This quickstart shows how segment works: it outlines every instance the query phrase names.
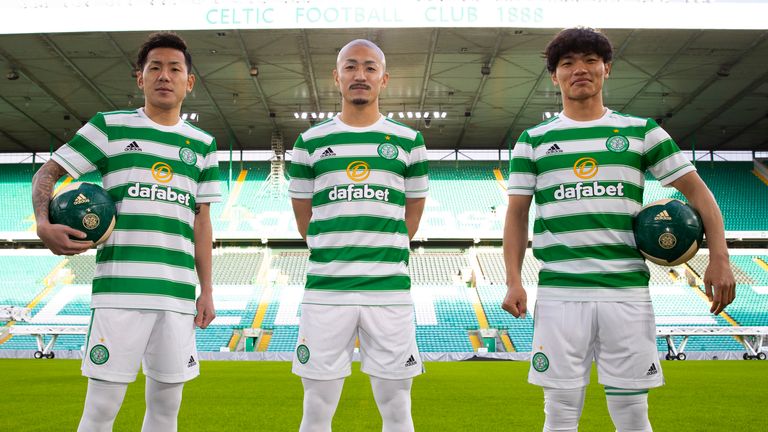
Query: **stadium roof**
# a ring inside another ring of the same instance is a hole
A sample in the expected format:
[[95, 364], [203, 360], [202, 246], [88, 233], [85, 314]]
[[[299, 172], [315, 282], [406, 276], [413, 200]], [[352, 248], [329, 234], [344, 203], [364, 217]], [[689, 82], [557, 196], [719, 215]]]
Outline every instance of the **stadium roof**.
[[[545, 112], [557, 112], [560, 108], [559, 96], [544, 67], [541, 52], [558, 28], [471, 27], [451, 28], [443, 24], [439, 27], [407, 28], [300, 28], [179, 30], [190, 46], [199, 81], [183, 107], [185, 113], [199, 113], [198, 126], [215, 134], [221, 149], [269, 149], [272, 130], [281, 131], [288, 147], [300, 132], [310, 126], [311, 113], [338, 112], [339, 96], [330, 77], [338, 51], [349, 40], [361, 37], [376, 41], [386, 53], [391, 82], [382, 97], [382, 112], [423, 131], [429, 149], [503, 149], [525, 129], [541, 121]], [[683, 148], [730, 150], [739, 149], [768, 150], [768, 42], [767, 30], [711, 29], [612, 29], [605, 30], [617, 51], [613, 71], [605, 87], [605, 104], [619, 111], [659, 119]], [[147, 31], [104, 32], [92, 31], [75, 33], [0, 34], [0, 82], [0, 152], [46, 151], [63, 143], [96, 112], [143, 106], [143, 98], [132, 76], [136, 51]], [[399, 119], [398, 112], [446, 113], [446, 117], [431, 119], [429, 129], [420, 119]]]

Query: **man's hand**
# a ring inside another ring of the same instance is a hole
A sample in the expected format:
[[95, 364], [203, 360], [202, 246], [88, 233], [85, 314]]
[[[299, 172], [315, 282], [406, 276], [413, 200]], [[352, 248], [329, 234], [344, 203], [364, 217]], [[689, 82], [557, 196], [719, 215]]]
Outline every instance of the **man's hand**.
[[518, 284], [508, 285], [507, 293], [502, 304], [502, 309], [513, 315], [514, 317], [523, 319], [526, 317], [527, 307], [527, 294], [524, 288]]
[[200, 327], [201, 329], [205, 329], [214, 319], [216, 315], [214, 305], [213, 298], [211, 293], [203, 293], [197, 299], [196, 304], [197, 314], [194, 321], [196, 326]]
[[728, 259], [715, 259], [710, 256], [710, 262], [705, 272], [704, 279], [705, 293], [712, 305], [711, 306], [710, 312], [716, 315], [721, 313], [727, 305], [729, 305], [735, 298], [735, 280]]
[[85, 241], [73, 240], [69, 237], [85, 238], [86, 234], [82, 232], [65, 225], [45, 223], [37, 225], [37, 235], [43, 241], [44, 245], [56, 255], [65, 255], [69, 256], [82, 253], [93, 247], [93, 241]]

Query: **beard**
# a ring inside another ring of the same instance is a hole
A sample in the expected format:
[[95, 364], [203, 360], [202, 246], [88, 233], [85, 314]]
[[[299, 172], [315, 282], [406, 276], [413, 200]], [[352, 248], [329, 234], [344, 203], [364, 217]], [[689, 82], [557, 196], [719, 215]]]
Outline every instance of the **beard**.
[[369, 101], [368, 99], [360, 98], [354, 98], [356, 99], [352, 99], [351, 102], [354, 105], [359, 105], [357, 106], [366, 105], [370, 102]]

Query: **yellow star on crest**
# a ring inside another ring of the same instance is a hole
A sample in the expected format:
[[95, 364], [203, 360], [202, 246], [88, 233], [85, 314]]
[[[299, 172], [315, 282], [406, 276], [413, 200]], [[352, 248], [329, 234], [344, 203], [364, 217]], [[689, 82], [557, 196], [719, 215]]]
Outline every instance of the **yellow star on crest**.
[[390, 136], [388, 135], [386, 135], [385, 138], [385, 140], [389, 141], [390, 140]]
[[190, 144], [190, 140], [187, 139], [185, 142], [185, 144], [189, 145]]
[[614, 133], [618, 133], [620, 131], [618, 129], [614, 129], [613, 131]]

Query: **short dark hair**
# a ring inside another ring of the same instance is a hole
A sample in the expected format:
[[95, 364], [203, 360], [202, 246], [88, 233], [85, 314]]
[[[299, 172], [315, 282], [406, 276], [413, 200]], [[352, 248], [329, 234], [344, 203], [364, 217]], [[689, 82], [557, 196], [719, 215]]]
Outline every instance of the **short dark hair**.
[[586, 27], [576, 27], [562, 30], [553, 38], [547, 46], [544, 53], [547, 69], [550, 73], [554, 73], [557, 67], [558, 62], [562, 57], [571, 53], [586, 54], [595, 54], [601, 57], [605, 63], [611, 63], [613, 56], [613, 49], [610, 42], [606, 36], [600, 32], [594, 29]]
[[149, 52], [156, 48], [170, 48], [179, 50], [184, 54], [187, 72], [191, 74], [192, 62], [191, 56], [188, 50], [185, 41], [175, 33], [171, 32], [157, 32], [149, 35], [145, 42], [141, 46], [138, 53], [137, 64], [138, 69], [142, 70], [146, 63]]

